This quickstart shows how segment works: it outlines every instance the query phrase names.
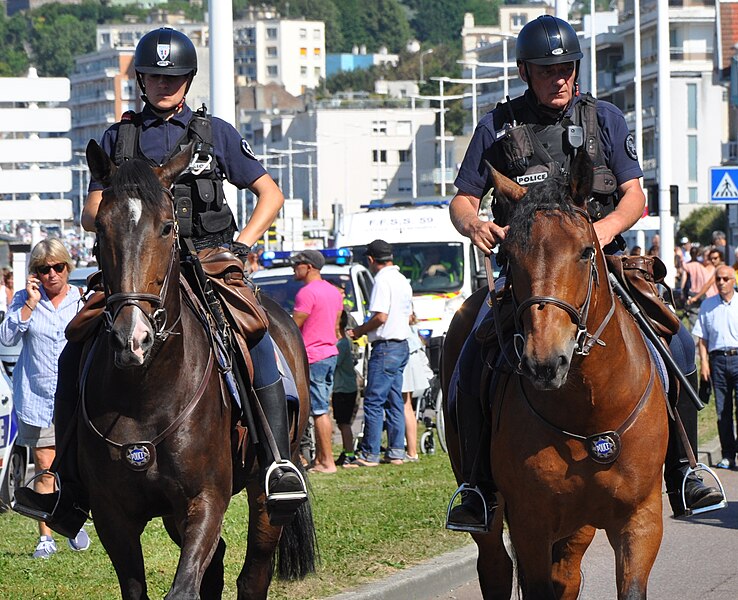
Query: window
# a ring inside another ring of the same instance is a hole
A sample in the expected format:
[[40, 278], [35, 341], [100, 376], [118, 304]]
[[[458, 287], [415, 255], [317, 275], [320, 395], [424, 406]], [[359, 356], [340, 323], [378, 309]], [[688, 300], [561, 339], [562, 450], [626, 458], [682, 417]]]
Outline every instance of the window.
[[278, 74], [278, 69], [276, 65], [271, 65], [267, 66], [267, 75], [269, 76], [276, 77]]
[[319, 67], [314, 67], [314, 76], [316, 79], [320, 79], [322, 75], [321, 72], [321, 68]]
[[399, 159], [400, 163], [405, 163], [410, 161], [412, 157], [412, 152], [411, 148], [406, 150], [399, 150]]
[[307, 36], [307, 30], [304, 28], [300, 28], [299, 32], [299, 36], [301, 39], [305, 39]]
[[372, 121], [372, 133], [375, 135], [387, 135], [387, 121]]
[[300, 50], [300, 56], [302, 57], [306, 57], [307, 55], [307, 48], [303, 47], [301, 47]]
[[688, 190], [688, 200], [690, 204], [694, 204], [698, 203], [698, 188], [696, 187], [689, 187]]
[[322, 38], [321, 30], [319, 29], [314, 29], [313, 32], [313, 39], [317, 39], [318, 40]]
[[398, 178], [398, 192], [412, 192], [412, 180], [409, 178]]
[[266, 29], [266, 35], [267, 39], [272, 40], [278, 39], [277, 38], [277, 28], [271, 27]]
[[314, 56], [319, 57], [321, 56], [321, 49], [319, 48], [314, 48]]
[[282, 128], [281, 124], [276, 124], [272, 125], [271, 130], [271, 142], [277, 142], [282, 140]]
[[688, 129], [697, 129], [697, 84], [689, 83], [687, 86], [687, 100], [688, 116], [687, 114], [688, 121], [687, 125]]
[[511, 14], [510, 17], [512, 29], [518, 29], [523, 27], [527, 22], [527, 14]]
[[269, 46], [268, 48], [267, 46], [267, 57], [271, 58], [275, 58], [278, 56], [277, 51], [277, 47], [273, 46]]
[[300, 72], [301, 76], [307, 76], [307, 72], [308, 72], [307, 66], [301, 66], [300, 68]]
[[372, 195], [375, 197], [380, 198], [385, 196], [388, 188], [389, 183], [387, 179], [382, 179], [372, 178]]
[[387, 150], [372, 150], [373, 163], [387, 163]]
[[692, 182], [697, 181], [697, 168], [698, 164], [697, 145], [697, 135], [687, 135], [688, 149], [688, 180]]

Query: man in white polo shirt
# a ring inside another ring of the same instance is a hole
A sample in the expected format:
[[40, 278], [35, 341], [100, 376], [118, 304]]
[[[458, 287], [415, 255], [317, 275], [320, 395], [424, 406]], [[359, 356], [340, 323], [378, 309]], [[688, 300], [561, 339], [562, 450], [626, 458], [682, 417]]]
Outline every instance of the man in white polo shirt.
[[722, 459], [715, 467], [727, 469], [735, 468], [735, 460], [738, 447], [734, 430], [733, 414], [736, 389], [738, 389], [738, 297], [735, 293], [736, 275], [734, 269], [727, 265], [720, 265], [715, 272], [715, 281], [719, 294], [705, 299], [701, 305], [699, 315], [692, 332], [698, 338], [698, 346], [701, 363], [701, 376], [704, 381], [711, 379], [715, 397], [719, 437], [721, 446]]
[[366, 334], [371, 345], [364, 401], [364, 428], [362, 441], [353, 461], [345, 463], [343, 467], [376, 467], [380, 461], [380, 443], [385, 415], [387, 423], [388, 447], [384, 461], [396, 465], [403, 464], [405, 457], [405, 427], [402, 391], [403, 372], [409, 356], [408, 339], [410, 333], [409, 320], [412, 313], [412, 289], [408, 280], [393, 262], [392, 246], [380, 238], [368, 244], [365, 254], [375, 278], [368, 311], [373, 313], [367, 322], [346, 332], [350, 338], [357, 339]]

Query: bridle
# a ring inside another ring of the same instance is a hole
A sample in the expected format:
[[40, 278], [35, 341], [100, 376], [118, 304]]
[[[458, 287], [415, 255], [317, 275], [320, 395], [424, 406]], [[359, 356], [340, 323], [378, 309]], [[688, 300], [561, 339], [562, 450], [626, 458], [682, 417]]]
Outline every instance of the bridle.
[[[168, 188], [160, 188], [167, 194], [172, 201], [172, 216], [173, 228], [171, 249], [165, 278], [158, 294], [154, 294], [135, 292], [120, 292], [108, 294], [107, 284], [105, 288], [106, 298], [106, 307], [104, 313], [104, 327], [106, 332], [110, 333], [117, 318], [123, 308], [127, 306], [134, 306], [139, 309], [146, 318], [153, 329], [156, 342], [163, 343], [173, 332], [182, 317], [180, 313], [171, 325], [167, 328], [168, 315], [164, 305], [177, 255], [178, 227], [174, 212], [174, 203], [172, 193]], [[154, 310], [148, 310], [143, 307], [142, 302], [149, 304]]]
[[[615, 300], [610, 289], [611, 306], [606, 316], [593, 335], [589, 333], [587, 323], [594, 287], [600, 283], [600, 279], [596, 264], [597, 250], [596, 238], [591, 218], [586, 211], [574, 205], [573, 210], [587, 221], [588, 229], [594, 250], [589, 259], [589, 273], [585, 300], [579, 309], [565, 300], [552, 296], [533, 296], [519, 303], [515, 297], [513, 285], [512, 299], [516, 309], [514, 315], [516, 332], [514, 336], [514, 348], [519, 360], [522, 358], [522, 346], [524, 342], [524, 337], [522, 333], [522, 315], [533, 306], [538, 306], [540, 310], [547, 305], [552, 305], [566, 312], [577, 327], [575, 353], [582, 356], [587, 356], [595, 343], [605, 347], [605, 342], [599, 338], [615, 312]], [[549, 210], [556, 207], [552, 205], [542, 205], [536, 210]]]

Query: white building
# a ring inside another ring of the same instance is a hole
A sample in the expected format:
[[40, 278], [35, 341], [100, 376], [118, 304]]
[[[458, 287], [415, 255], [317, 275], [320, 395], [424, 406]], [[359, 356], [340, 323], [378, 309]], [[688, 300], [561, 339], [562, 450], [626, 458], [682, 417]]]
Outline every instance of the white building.
[[279, 182], [286, 198], [303, 199], [305, 216], [322, 221], [327, 228], [332, 226], [334, 205], [340, 205], [344, 212], [358, 211], [362, 205], [379, 198], [412, 198], [414, 176], [417, 187], [417, 197], [435, 194], [433, 178], [439, 162], [436, 148], [435, 125], [436, 116], [433, 109], [424, 107], [411, 110], [407, 101], [391, 107], [372, 107], [369, 102], [321, 104], [300, 113], [285, 115], [262, 115], [251, 122], [255, 152], [268, 157], [266, 163], [273, 178]]

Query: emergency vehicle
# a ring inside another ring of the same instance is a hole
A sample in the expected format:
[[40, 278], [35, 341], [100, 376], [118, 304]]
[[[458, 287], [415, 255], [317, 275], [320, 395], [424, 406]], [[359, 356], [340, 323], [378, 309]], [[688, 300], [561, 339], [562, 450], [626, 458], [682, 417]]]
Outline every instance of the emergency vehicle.
[[447, 199], [434, 198], [409, 201], [376, 201], [361, 207], [366, 210], [347, 214], [336, 225], [336, 247], [350, 247], [356, 260], [365, 260], [363, 256], [366, 245], [379, 238], [391, 243], [394, 253], [394, 262], [411, 282], [414, 296], [413, 303], [420, 330], [428, 337], [442, 337], [447, 330], [453, 315], [467, 297], [481, 285], [487, 284], [482, 254], [466, 238], [457, 232], [450, 220]]
[[17, 418], [13, 410], [12, 393], [12, 383], [4, 369], [0, 368], [0, 512], [4, 512], [8, 509], [16, 488], [23, 485], [25, 480], [26, 469], [29, 462], [29, 453], [28, 449], [15, 444], [18, 432]]

